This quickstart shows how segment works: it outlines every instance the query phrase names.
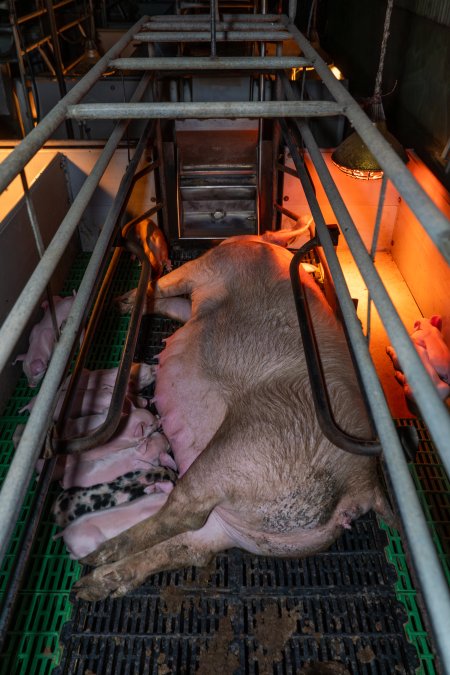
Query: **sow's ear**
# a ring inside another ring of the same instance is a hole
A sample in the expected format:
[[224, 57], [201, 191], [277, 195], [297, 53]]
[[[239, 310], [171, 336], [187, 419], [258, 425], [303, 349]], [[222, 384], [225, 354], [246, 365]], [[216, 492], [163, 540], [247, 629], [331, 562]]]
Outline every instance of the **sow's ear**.
[[430, 319], [430, 324], [435, 327], [440, 331], [442, 330], [442, 319], [440, 315], [433, 315]]

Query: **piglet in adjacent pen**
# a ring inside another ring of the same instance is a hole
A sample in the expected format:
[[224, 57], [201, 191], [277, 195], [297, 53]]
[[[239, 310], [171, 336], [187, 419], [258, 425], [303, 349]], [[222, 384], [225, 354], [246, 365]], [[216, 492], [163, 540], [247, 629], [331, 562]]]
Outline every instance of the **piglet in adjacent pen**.
[[[23, 370], [27, 378], [29, 386], [35, 388], [43, 378], [55, 346], [56, 338], [53, 324], [48, 302], [44, 301], [41, 306], [44, 310], [44, 316], [41, 321], [32, 328], [29, 339], [29, 347], [28, 352], [17, 356], [14, 362], [23, 361]], [[57, 325], [61, 329], [69, 314], [74, 300], [74, 295], [62, 298], [58, 296], [53, 296]]]
[[[442, 331], [442, 318], [438, 315], [434, 315], [430, 319], [422, 318], [414, 322], [414, 330], [410, 336], [426, 370], [435, 385], [440, 396], [444, 401], [450, 394], [450, 351], [443, 338]], [[413, 400], [414, 396], [402, 370], [396, 352], [392, 346], [388, 346], [385, 350], [391, 359], [395, 370], [395, 377], [403, 387], [405, 395], [408, 399]]]
[[[180, 478], [157, 512], [112, 538], [112, 529], [103, 534], [109, 539], [81, 561], [97, 568], [74, 585], [78, 596], [91, 601], [124, 594], [142, 584], [152, 573], [192, 565], [206, 565], [215, 553], [236, 546], [255, 554], [289, 557], [307, 556], [328, 548], [352, 521], [372, 508], [388, 519], [390, 512], [377, 476], [376, 458], [343, 452], [324, 436], [316, 418], [289, 274], [292, 255], [281, 247], [251, 236], [228, 239], [199, 258], [162, 277], [149, 289], [147, 309], [186, 322], [166, 342], [156, 375], [155, 401], [164, 432], [171, 445]], [[343, 332], [321, 292], [306, 272], [300, 270], [306, 289], [335, 416], [341, 427], [359, 437], [369, 437], [370, 429]]]

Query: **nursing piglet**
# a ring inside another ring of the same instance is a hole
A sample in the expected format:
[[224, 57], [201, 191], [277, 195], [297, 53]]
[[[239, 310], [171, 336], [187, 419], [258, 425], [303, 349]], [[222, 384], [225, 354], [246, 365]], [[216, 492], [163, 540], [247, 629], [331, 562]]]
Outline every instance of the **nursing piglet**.
[[[101, 389], [105, 388], [110, 389], [114, 387], [118, 371], [118, 367], [113, 368], [93, 370], [83, 369], [81, 373], [78, 385], [78, 389]], [[128, 389], [129, 393], [137, 394], [143, 389], [153, 383], [155, 379], [156, 366], [154, 364], [140, 363], [133, 363], [131, 367]], [[62, 392], [66, 390], [70, 381], [70, 374], [64, 381], [61, 387]]]
[[73, 486], [62, 491], [58, 496], [52, 508], [52, 514], [56, 523], [63, 528], [85, 514], [110, 508], [129, 502], [156, 491], [170, 492], [177, 478], [176, 472], [162, 467], [153, 467], [148, 470], [139, 470], [129, 471], [109, 482], [101, 482], [88, 487]]
[[[443, 338], [442, 331], [442, 318], [438, 315], [434, 315], [430, 319], [422, 318], [414, 322], [414, 330], [410, 336], [426, 370], [435, 385], [440, 396], [444, 401], [450, 394], [450, 351]], [[386, 351], [391, 359], [395, 370], [395, 376], [404, 389], [405, 396], [413, 401], [414, 397], [403, 373], [396, 352], [392, 346], [387, 346]]]
[[[100, 414], [109, 409], [112, 397], [113, 390], [110, 386], [96, 389], [78, 389], [74, 396], [70, 410], [70, 414], [71, 418], [77, 418], [92, 415]], [[131, 395], [125, 397], [123, 411], [128, 412], [136, 407], [145, 408], [147, 404], [147, 398]], [[58, 400], [53, 415], [53, 421], [58, 420], [65, 395], [65, 391], [60, 390], [58, 394]], [[24, 407], [19, 410], [19, 414], [32, 410], [36, 401], [37, 397], [33, 397]]]
[[154, 432], [147, 438], [137, 439], [136, 443], [132, 445], [128, 441], [128, 447], [114, 448], [114, 442], [118, 443], [120, 439], [115, 439], [104, 445], [85, 452], [77, 456], [70, 455], [65, 458], [64, 473], [61, 479], [62, 488], [67, 489], [73, 487], [88, 487], [97, 483], [111, 481], [131, 471], [144, 470], [150, 467], [165, 466], [175, 471], [177, 467], [168, 454], [169, 445], [165, 436], [158, 432]]
[[[306, 556], [328, 548], [352, 521], [372, 508], [386, 517], [390, 515], [377, 475], [376, 458], [344, 452], [324, 436], [316, 418], [289, 273], [292, 255], [282, 247], [245, 235], [223, 243], [159, 279], [148, 291], [148, 309], [186, 322], [166, 342], [156, 375], [155, 400], [164, 432], [171, 445], [180, 478], [158, 512], [103, 543], [81, 562], [97, 568], [74, 585], [78, 596], [90, 600], [122, 595], [140, 585], [153, 573], [193, 565], [206, 565], [217, 552], [236, 546], [255, 554], [288, 557]], [[370, 429], [343, 333], [318, 287], [305, 271], [300, 270], [314, 323], [335, 418], [342, 428], [361, 438], [370, 436]]]
[[95, 550], [100, 545], [109, 539], [126, 530], [131, 526], [155, 514], [163, 507], [169, 495], [165, 491], [153, 492], [131, 502], [101, 511], [92, 512], [82, 516], [71, 523], [61, 532], [56, 535], [55, 539], [62, 537], [67, 548], [71, 559], [79, 559]]
[[[17, 356], [14, 362], [23, 361], [23, 370], [27, 378], [29, 386], [35, 388], [43, 378], [55, 346], [56, 338], [48, 302], [44, 301], [41, 306], [44, 310], [44, 315], [41, 321], [32, 328], [29, 339], [29, 348], [27, 353]], [[74, 300], [74, 296], [63, 297], [54, 296], [53, 300], [55, 308], [57, 326], [61, 329], [69, 314]]]

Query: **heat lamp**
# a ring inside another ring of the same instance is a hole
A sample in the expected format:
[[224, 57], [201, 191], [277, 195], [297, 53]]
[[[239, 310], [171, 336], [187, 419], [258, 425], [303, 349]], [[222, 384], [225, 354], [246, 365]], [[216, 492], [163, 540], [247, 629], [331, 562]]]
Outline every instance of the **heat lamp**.
[[[366, 180], [380, 179], [384, 174], [379, 164], [357, 132], [352, 132], [336, 149], [332, 154], [331, 159], [340, 170], [355, 178]], [[388, 131], [382, 102], [381, 89], [382, 76], [393, 4], [393, 0], [388, 0], [385, 19], [379, 64], [375, 83], [375, 87], [370, 107], [370, 116], [374, 125], [404, 162], [408, 161], [407, 153], [397, 139]]]

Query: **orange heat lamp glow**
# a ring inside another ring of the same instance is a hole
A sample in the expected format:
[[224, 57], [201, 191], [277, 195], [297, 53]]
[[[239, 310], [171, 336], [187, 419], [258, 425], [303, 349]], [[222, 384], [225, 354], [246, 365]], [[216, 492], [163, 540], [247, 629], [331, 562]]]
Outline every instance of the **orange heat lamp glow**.
[[[365, 180], [374, 180], [382, 178], [384, 172], [375, 158], [369, 150], [358, 134], [354, 132], [343, 141], [333, 153], [331, 157], [334, 164], [343, 172], [355, 178]], [[392, 134], [388, 131], [384, 120], [380, 120], [374, 123], [378, 130], [389, 143], [393, 149], [406, 164], [408, 157], [403, 147]]]

